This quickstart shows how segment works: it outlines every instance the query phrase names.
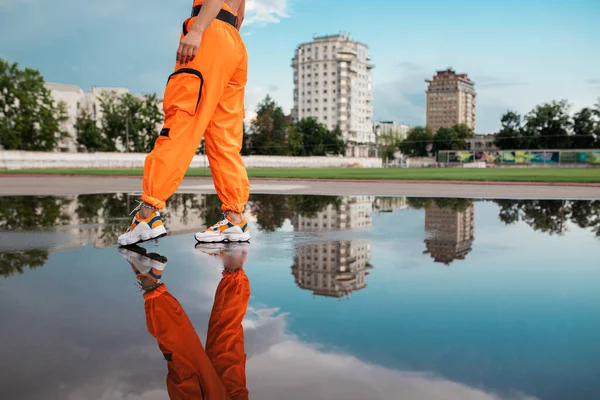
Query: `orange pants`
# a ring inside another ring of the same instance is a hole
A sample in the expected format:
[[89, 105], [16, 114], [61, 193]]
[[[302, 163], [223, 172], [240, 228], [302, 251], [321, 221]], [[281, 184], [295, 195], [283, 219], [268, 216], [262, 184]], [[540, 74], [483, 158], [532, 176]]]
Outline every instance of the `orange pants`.
[[186, 314], [178, 301], [167, 291], [164, 285], [153, 291], [144, 294], [146, 318], [148, 331], [157, 339], [159, 347], [168, 363], [167, 387], [170, 398], [178, 400], [189, 399], [234, 400], [248, 399], [249, 395], [246, 386], [244, 339], [242, 321], [246, 312], [250, 294], [249, 280], [242, 269], [235, 272], [224, 272], [223, 277], [217, 289], [210, 318], [205, 351], [199, 338]]
[[[160, 209], [164, 208], [167, 200], [178, 188], [204, 136], [206, 150], [216, 191], [222, 203], [222, 210], [227, 211], [242, 212], [248, 200], [250, 187], [245, 166], [240, 155], [243, 138], [244, 94], [247, 77], [248, 58], [245, 46], [237, 29], [224, 21], [214, 19], [204, 33], [197, 54], [193, 61], [183, 66], [177, 63], [173, 74], [169, 77], [164, 94], [163, 105], [165, 117], [164, 125], [152, 151], [145, 159], [142, 201]], [[186, 30], [190, 28], [194, 21], [195, 17], [185, 21]], [[194, 5], [201, 5], [204, 0], [196, 0]], [[230, 12], [229, 6], [224, 4], [223, 9]]]

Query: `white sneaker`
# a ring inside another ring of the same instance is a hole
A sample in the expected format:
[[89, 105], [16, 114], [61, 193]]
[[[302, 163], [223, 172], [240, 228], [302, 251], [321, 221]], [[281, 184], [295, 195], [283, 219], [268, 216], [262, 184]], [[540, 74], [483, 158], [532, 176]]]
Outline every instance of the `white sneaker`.
[[163, 224], [159, 213], [156, 212], [146, 219], [142, 220], [139, 213], [137, 213], [133, 220], [132, 224], [128, 230], [118, 238], [118, 244], [121, 246], [128, 246], [147, 241], [160, 238], [166, 236], [167, 232]]
[[205, 243], [228, 242], [246, 242], [250, 240], [250, 234], [249, 234], [247, 222], [244, 220], [239, 224], [235, 224], [225, 215], [221, 221], [204, 231], [195, 234], [195, 239], [199, 242]]

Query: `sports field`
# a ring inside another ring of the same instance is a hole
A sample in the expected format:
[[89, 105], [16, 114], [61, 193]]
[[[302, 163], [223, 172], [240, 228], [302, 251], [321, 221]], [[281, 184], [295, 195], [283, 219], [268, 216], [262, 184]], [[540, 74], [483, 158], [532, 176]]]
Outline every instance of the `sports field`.
[[[389, 168], [385, 169], [377, 168], [248, 168], [248, 175], [253, 178], [266, 178], [327, 179], [378, 180], [411, 180], [484, 181], [507, 182], [567, 182], [600, 183], [600, 169], [590, 168], [500, 168], [494, 169], [432, 168]], [[12, 171], [0, 170], [0, 174], [37, 174], [70, 175], [123, 176], [142, 176], [143, 169], [30, 169]], [[210, 169], [189, 169], [187, 176], [192, 177], [210, 177]]]

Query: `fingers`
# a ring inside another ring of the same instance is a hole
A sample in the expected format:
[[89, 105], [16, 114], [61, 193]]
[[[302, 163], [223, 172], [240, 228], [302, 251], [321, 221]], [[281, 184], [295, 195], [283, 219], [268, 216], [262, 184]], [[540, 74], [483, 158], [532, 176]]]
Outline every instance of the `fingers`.
[[185, 65], [193, 60], [197, 54], [198, 46], [187, 44], [182, 42], [179, 46], [176, 59], [181, 65]]

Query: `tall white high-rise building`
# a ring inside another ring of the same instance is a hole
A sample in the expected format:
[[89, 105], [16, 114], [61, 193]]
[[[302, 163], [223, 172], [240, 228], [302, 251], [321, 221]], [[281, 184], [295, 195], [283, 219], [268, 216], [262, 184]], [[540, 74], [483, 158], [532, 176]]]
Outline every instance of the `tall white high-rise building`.
[[332, 130], [339, 126], [347, 146], [347, 155], [364, 157], [373, 155], [376, 139], [373, 131], [372, 82], [372, 75], [371, 71], [374, 67], [368, 54], [368, 46], [353, 40], [348, 34], [314, 36], [312, 42], [302, 44], [297, 47], [292, 63], [294, 70], [294, 106], [291, 117], [296, 121], [305, 118], [312, 117]]

